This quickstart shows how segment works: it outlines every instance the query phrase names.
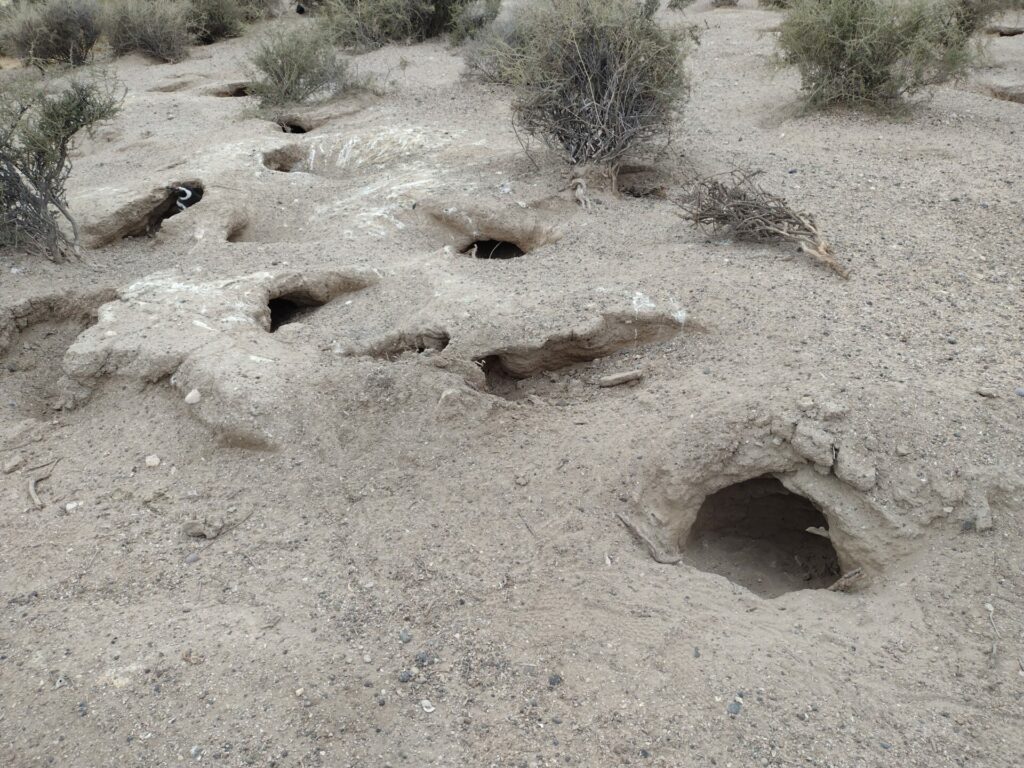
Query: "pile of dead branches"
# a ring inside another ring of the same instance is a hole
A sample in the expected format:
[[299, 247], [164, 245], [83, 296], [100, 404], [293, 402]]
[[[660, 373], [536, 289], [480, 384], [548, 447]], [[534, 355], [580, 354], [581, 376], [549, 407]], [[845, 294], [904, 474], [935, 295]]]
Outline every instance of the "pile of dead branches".
[[802, 251], [830, 268], [845, 279], [850, 272], [836, 260], [829, 245], [819, 232], [812, 216], [795, 211], [786, 200], [763, 189], [754, 180], [761, 172], [734, 171], [727, 173], [696, 180], [687, 196], [677, 202], [696, 226], [710, 232], [726, 234], [738, 240], [753, 242], [788, 242], [797, 245]]

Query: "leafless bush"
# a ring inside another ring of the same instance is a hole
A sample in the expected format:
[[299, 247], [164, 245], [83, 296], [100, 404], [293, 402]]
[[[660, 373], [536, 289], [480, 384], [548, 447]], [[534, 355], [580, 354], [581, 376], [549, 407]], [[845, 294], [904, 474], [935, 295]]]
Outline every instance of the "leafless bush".
[[25, 61], [54, 61], [76, 65], [84, 64], [101, 32], [101, 13], [97, 0], [48, 0], [34, 5], [23, 5], [11, 11], [9, 18], [4, 21], [2, 34], [4, 48]]
[[[77, 251], [78, 227], [67, 206], [65, 187], [72, 168], [69, 154], [78, 133], [112, 117], [119, 109], [120, 97], [111, 83], [72, 81], [55, 93], [47, 96], [36, 84], [6, 83], [0, 98], [0, 245], [23, 247], [38, 251], [57, 261]], [[60, 219], [67, 222], [72, 231], [71, 238], [61, 229]]]
[[188, 22], [188, 5], [184, 3], [168, 3], [161, 0], [118, 0], [108, 8], [105, 20], [105, 33], [115, 55], [119, 56], [136, 52], [164, 62], [177, 62], [187, 58], [189, 46], [193, 41]]
[[674, 111], [686, 94], [687, 81], [683, 66], [682, 42], [662, 29], [635, 0], [552, 0], [532, 13], [528, 26], [530, 41], [515, 57], [513, 115], [516, 125], [525, 132], [539, 137], [562, 154], [572, 164], [594, 163], [615, 168], [633, 144], [668, 132]]
[[795, 244], [804, 252], [845, 278], [849, 277], [849, 271], [836, 260], [828, 243], [821, 235], [811, 215], [795, 211], [785, 199], [766, 191], [755, 182], [757, 172], [734, 171], [722, 176], [713, 176], [696, 181], [688, 196], [677, 202], [697, 227], [716, 233], [723, 233], [741, 241], [760, 242], [787, 242]]

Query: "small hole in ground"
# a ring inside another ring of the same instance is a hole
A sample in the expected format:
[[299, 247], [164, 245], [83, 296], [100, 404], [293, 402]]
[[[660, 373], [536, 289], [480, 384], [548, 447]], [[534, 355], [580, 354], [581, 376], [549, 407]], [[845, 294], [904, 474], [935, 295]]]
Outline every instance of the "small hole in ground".
[[271, 170], [286, 173], [307, 170], [307, 164], [306, 151], [301, 147], [294, 144], [263, 153], [263, 165]]
[[288, 294], [273, 298], [268, 301], [268, 306], [270, 314], [270, 332], [273, 333], [283, 326], [300, 321], [312, 314], [318, 308], [323, 306], [324, 302], [317, 301], [307, 296], [296, 294]]
[[512, 241], [493, 240], [476, 240], [460, 252], [471, 255], [481, 259], [509, 259], [523, 256], [526, 252]]
[[146, 214], [142, 216], [136, 224], [124, 234], [124, 238], [151, 237], [159, 231], [164, 221], [186, 210], [199, 202], [204, 194], [204, 186], [197, 182], [188, 182], [167, 187], [167, 195]]
[[520, 379], [507, 370], [501, 359], [500, 355], [495, 354], [474, 360], [481, 368], [484, 374], [488, 392], [499, 396], [508, 397], [515, 393], [517, 383]]
[[237, 83], [229, 83], [213, 91], [212, 95], [219, 97], [246, 97], [251, 95], [251, 85], [247, 82], [239, 82]]
[[683, 561], [700, 570], [721, 575], [762, 597], [772, 598], [795, 590], [829, 587], [841, 575], [838, 556], [828, 536], [828, 522], [821, 512], [809, 499], [788, 491], [776, 477], [763, 476], [729, 486], [707, 497], [701, 506], [683, 552]]
[[292, 119], [282, 118], [277, 121], [277, 123], [284, 133], [303, 134], [309, 132], [312, 127], [300, 121]]

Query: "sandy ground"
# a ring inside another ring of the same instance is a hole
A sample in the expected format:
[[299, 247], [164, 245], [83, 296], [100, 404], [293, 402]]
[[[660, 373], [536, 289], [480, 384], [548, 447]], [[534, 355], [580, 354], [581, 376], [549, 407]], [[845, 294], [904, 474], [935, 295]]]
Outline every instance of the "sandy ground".
[[[795, 75], [771, 68], [773, 12], [741, 8], [663, 14], [704, 29], [690, 63], [695, 87], [668, 150], [648, 158], [673, 193], [688, 175], [750, 166], [764, 171], [763, 183], [814, 214], [853, 277], [845, 281], [791, 249], [738, 245], [693, 231], [668, 199], [612, 195], [595, 177], [588, 211], [575, 204], [565, 169], [539, 145], [524, 154], [509, 123], [508, 92], [464, 80], [459, 54], [438, 44], [388, 48], [356, 59], [388, 88], [299, 113], [312, 130], [292, 135], [254, 113], [249, 99], [211, 95], [244, 78], [253, 36], [200, 49], [178, 66], [127, 58], [109, 65], [128, 87], [123, 113], [80, 146], [70, 200], [94, 245], [83, 264], [57, 265], [13, 253], [1, 256], [0, 305], [0, 765], [163, 766], [193, 761], [228, 766], [862, 766], [1007, 768], [1024, 764], [1024, 399], [1023, 395], [1024, 106], [989, 96], [989, 86], [1024, 83], [1024, 37], [991, 39], [989, 64], [965, 83], [941, 88], [903, 117], [797, 113]], [[119, 238], [159, 202], [162, 184], [201, 181], [205, 197], [150, 238]], [[457, 252], [477, 240], [517, 238], [528, 248], [520, 259], [480, 259]], [[641, 382], [601, 388], [600, 377], [639, 369]], [[820, 588], [861, 569], [849, 591]]]

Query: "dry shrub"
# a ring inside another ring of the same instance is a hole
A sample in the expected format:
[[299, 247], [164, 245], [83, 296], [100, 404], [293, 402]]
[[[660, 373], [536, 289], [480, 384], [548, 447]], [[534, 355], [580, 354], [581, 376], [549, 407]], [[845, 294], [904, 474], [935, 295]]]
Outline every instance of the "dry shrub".
[[758, 0], [758, 5], [762, 7], [774, 9], [787, 9], [792, 5], [791, 0]]
[[534, 2], [520, 6], [513, 12], [500, 14], [465, 46], [463, 54], [468, 73], [480, 81], [512, 85], [522, 75], [522, 60], [535, 35], [534, 29], [543, 18], [543, 13], [539, 11], [540, 5]]
[[490, 25], [498, 15], [501, 5], [501, 0], [471, 0], [460, 7], [454, 15], [449, 25], [449, 30], [452, 41], [457, 43], [475, 37]]
[[754, 181], [759, 172], [733, 171], [723, 176], [709, 177], [697, 181], [688, 196], [678, 203], [697, 227], [717, 233], [725, 233], [739, 241], [760, 242], [787, 242], [795, 244], [803, 251], [845, 278], [849, 275], [848, 270], [837, 262], [829, 245], [820, 234], [811, 215], [795, 211], [784, 199], [766, 191]]
[[339, 57], [327, 35], [316, 29], [302, 27], [286, 32], [276, 32], [259, 44], [250, 61], [254, 70], [249, 91], [258, 98], [262, 106], [267, 107], [305, 102], [317, 97], [326, 98], [340, 93], [353, 86], [347, 62]]
[[274, 18], [281, 15], [282, 5], [282, 0], [237, 0], [242, 12], [243, 19], [248, 22], [252, 22], [264, 19]]
[[13, 10], [4, 24], [2, 36], [4, 49], [26, 61], [53, 61], [77, 65], [84, 63], [101, 33], [101, 10], [96, 0], [48, 0], [37, 5], [23, 5]]
[[178, 62], [187, 57], [189, 47], [193, 40], [188, 21], [189, 5], [182, 3], [170, 3], [159, 0], [119, 0], [108, 7], [104, 25], [107, 38], [116, 56], [137, 52], [163, 62]]
[[324, 19], [323, 23], [338, 44], [350, 49], [365, 50], [376, 48], [390, 42], [404, 42], [419, 41], [435, 37], [452, 30], [463, 9], [471, 4], [471, 0], [363, 0], [326, 0], [320, 9]]
[[669, 0], [667, 7], [668, 9], [681, 11], [695, 2], [695, 0]]
[[512, 105], [515, 124], [530, 135], [537, 136], [562, 153], [570, 164], [595, 163], [615, 168], [633, 144], [669, 132], [673, 113], [687, 92], [682, 42], [666, 32], [646, 14], [644, 6], [630, 0], [553, 0], [533, 10], [529, 17], [527, 43], [514, 62], [516, 93]]
[[[0, 245], [28, 248], [58, 260], [77, 251], [78, 227], [67, 206], [65, 187], [72, 168], [69, 156], [76, 134], [116, 115], [121, 99], [112, 83], [99, 81], [87, 82], [73, 80], [51, 95], [46, 95], [38, 85], [7, 81], [0, 96]], [[61, 229], [60, 218], [68, 223], [72, 231], [71, 238]]]
[[244, 13], [242, 7], [237, 0], [190, 0], [188, 7], [187, 20], [189, 31], [198, 43], [210, 44], [220, 40], [239, 36], [243, 31]]
[[784, 62], [799, 67], [803, 90], [809, 103], [818, 106], [837, 104], [885, 106], [892, 104], [923, 89], [963, 74], [975, 58], [969, 35], [961, 26], [960, 3], [942, 0], [796, 0], [780, 27], [778, 40]]
[[717, 8], [730, 7], [734, 7], [738, 6], [738, 0], [711, 0], [712, 7]]

